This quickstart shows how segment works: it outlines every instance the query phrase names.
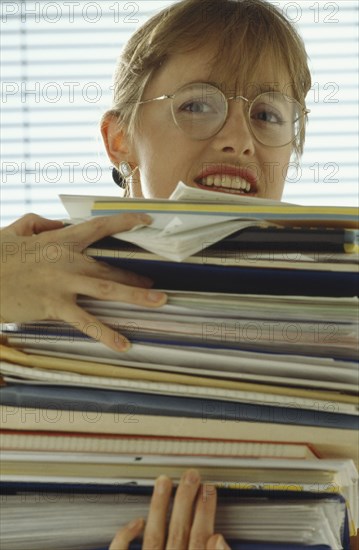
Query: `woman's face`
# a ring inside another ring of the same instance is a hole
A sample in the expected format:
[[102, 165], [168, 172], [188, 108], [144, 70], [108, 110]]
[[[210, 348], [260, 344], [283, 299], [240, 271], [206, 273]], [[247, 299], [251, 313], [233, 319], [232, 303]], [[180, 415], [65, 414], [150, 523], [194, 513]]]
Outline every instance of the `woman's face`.
[[[199, 187], [212, 191], [234, 194], [241, 194], [277, 200], [281, 199], [287, 170], [292, 150], [292, 144], [281, 147], [267, 147], [256, 141], [249, 130], [245, 117], [246, 101], [229, 101], [228, 110], [228, 117], [222, 129], [215, 136], [200, 141], [192, 139], [174, 124], [171, 111], [171, 100], [149, 102], [139, 107], [140, 128], [136, 131], [126, 159], [117, 157], [116, 161], [126, 160], [139, 167], [131, 186], [131, 197], [168, 198], [180, 180], [193, 187]], [[213, 81], [213, 72], [211, 64], [213, 50], [206, 48], [194, 52], [173, 56], [157, 73], [145, 90], [143, 101], [166, 94], [172, 94], [187, 83]], [[257, 73], [261, 75], [259, 80], [253, 83], [241, 82], [241, 90], [252, 89], [256, 90], [273, 88], [291, 95], [291, 90], [286, 86], [289, 79], [274, 72], [269, 64], [265, 62]]]

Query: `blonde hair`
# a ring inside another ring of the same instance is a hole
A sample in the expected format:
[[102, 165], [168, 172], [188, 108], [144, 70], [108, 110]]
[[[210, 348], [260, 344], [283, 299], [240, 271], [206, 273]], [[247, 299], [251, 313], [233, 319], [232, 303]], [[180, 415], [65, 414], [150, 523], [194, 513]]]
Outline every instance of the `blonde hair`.
[[[134, 33], [122, 52], [114, 76], [114, 90], [113, 105], [110, 112], [117, 117], [121, 128], [125, 130], [130, 139], [139, 123], [138, 103], [142, 98], [147, 85], [153, 78], [160, 67], [175, 54], [186, 53], [209, 44], [215, 44], [218, 49], [213, 61], [213, 73], [216, 77], [216, 82], [232, 80], [231, 84], [236, 90], [238, 82], [254, 82], [254, 76], [264, 57], [269, 54], [274, 71], [288, 76], [292, 94], [305, 108], [305, 97], [311, 86], [311, 78], [305, 48], [302, 40], [295, 28], [278, 9], [265, 0], [181, 0], [155, 15]], [[305, 125], [294, 146], [296, 154], [302, 154], [305, 136]]]

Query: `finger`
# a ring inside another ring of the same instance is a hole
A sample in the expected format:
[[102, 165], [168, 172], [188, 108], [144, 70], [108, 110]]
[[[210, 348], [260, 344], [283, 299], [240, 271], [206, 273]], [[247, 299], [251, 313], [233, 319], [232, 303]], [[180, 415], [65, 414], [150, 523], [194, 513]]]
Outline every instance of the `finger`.
[[216, 512], [217, 496], [216, 489], [214, 485], [206, 483], [201, 486], [197, 497], [194, 518], [190, 535], [189, 548], [195, 550], [201, 550], [205, 548], [208, 540], [214, 532], [215, 516]]
[[64, 223], [62, 221], [58, 220], [49, 220], [45, 218], [39, 217], [41, 216], [36, 216], [36, 218], [33, 222], [31, 227], [32, 229], [32, 233], [34, 234], [38, 234], [43, 232], [62, 228], [64, 227]]
[[68, 275], [68, 286], [65, 288], [74, 295], [79, 294], [102, 300], [107, 300], [116, 301], [149, 307], [158, 307], [164, 305], [168, 299], [165, 293], [149, 289], [151, 290], [126, 285], [105, 279], [98, 279], [86, 276], [78, 275]]
[[131, 286], [146, 288], [151, 288], [153, 285], [153, 280], [148, 277], [141, 275], [139, 275], [131, 271], [114, 267], [104, 262], [96, 261], [87, 261], [84, 265], [84, 274], [94, 277], [107, 280], [111, 280], [115, 282]]
[[143, 550], [162, 549], [164, 546], [166, 535], [166, 524], [168, 509], [172, 488], [172, 481], [166, 476], [160, 476], [156, 481], [151, 501], [150, 508], [144, 534], [143, 545]]
[[193, 516], [193, 509], [200, 482], [200, 477], [197, 470], [191, 469], [186, 471], [182, 477], [176, 492], [169, 528], [168, 539], [166, 549], [179, 550], [187, 549], [189, 540]]
[[50, 220], [39, 216], [35, 214], [27, 214], [14, 222], [5, 228], [4, 227], [4, 231], [8, 231], [19, 236], [30, 236], [46, 231], [58, 229], [63, 228], [63, 222], [56, 220]]
[[227, 543], [221, 534], [215, 534], [209, 538], [206, 545], [204, 548], [207, 550], [231, 550]]
[[143, 529], [144, 525], [144, 519], [140, 518], [130, 522], [118, 531], [115, 536], [110, 545], [109, 550], [128, 550], [130, 542], [140, 535]]
[[101, 342], [106, 346], [115, 351], [126, 352], [131, 346], [131, 344], [125, 336], [105, 325], [95, 317], [76, 305], [67, 305], [62, 307], [61, 311], [51, 318], [63, 319], [62, 320], [68, 323], [77, 330], [82, 332], [87, 336], [97, 341]]
[[131, 229], [137, 225], [147, 225], [151, 223], [152, 218], [146, 214], [125, 213], [123, 214], [96, 217], [90, 220], [64, 228], [58, 235], [62, 242], [71, 242], [75, 249], [82, 251], [92, 243], [104, 237], [120, 232], [126, 231]]

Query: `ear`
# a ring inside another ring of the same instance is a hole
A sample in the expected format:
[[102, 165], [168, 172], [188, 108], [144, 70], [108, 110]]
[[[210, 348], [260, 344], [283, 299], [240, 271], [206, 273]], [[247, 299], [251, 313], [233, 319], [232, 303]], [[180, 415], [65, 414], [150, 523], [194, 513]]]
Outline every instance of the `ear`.
[[103, 117], [101, 125], [101, 132], [108, 156], [113, 164], [117, 167], [121, 161], [126, 160], [126, 161], [136, 165], [136, 162], [132, 153], [132, 149], [125, 131], [119, 127], [119, 124], [116, 116], [112, 113], [108, 112]]

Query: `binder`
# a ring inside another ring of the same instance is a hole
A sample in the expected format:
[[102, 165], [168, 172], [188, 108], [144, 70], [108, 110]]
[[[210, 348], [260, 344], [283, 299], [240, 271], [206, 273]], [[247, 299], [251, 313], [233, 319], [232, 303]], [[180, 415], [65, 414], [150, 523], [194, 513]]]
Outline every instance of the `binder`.
[[[98, 485], [91, 484], [85, 485], [69, 484], [66, 488], [55, 483], [7, 482], [3, 482], [3, 489], [4, 495], [9, 496], [18, 494], [35, 494], [39, 493], [43, 495], [49, 494], [49, 498], [56, 502], [56, 494], [69, 495], [82, 495], [87, 496], [89, 501], [96, 501], [96, 495], [114, 495], [121, 502], [120, 496], [128, 495], [128, 503], [138, 495], [145, 495], [150, 496], [153, 488], [137, 485], [108, 485], [104, 484]], [[269, 490], [239, 490], [218, 488], [218, 502], [223, 503], [244, 500], [260, 498], [266, 500], [274, 505], [278, 502], [310, 501], [314, 502], [329, 501], [345, 504], [344, 498], [340, 494], [328, 493], [314, 493], [291, 491]], [[291, 542], [269, 542], [235, 539], [231, 539], [223, 533], [232, 550], [236, 549], [241, 550], [245, 549], [250, 550], [301, 550], [305, 548], [313, 550], [323, 550], [331, 549], [331, 546], [324, 544], [302, 544]], [[341, 544], [344, 550], [350, 550], [350, 545], [348, 511], [344, 511], [340, 533]], [[134, 541], [131, 546], [131, 550], [141, 550], [141, 545], [139, 541]], [[97, 547], [93, 550], [101, 550], [109, 546]], [[119, 518], [120, 516], [120, 504], [119, 506]]]

